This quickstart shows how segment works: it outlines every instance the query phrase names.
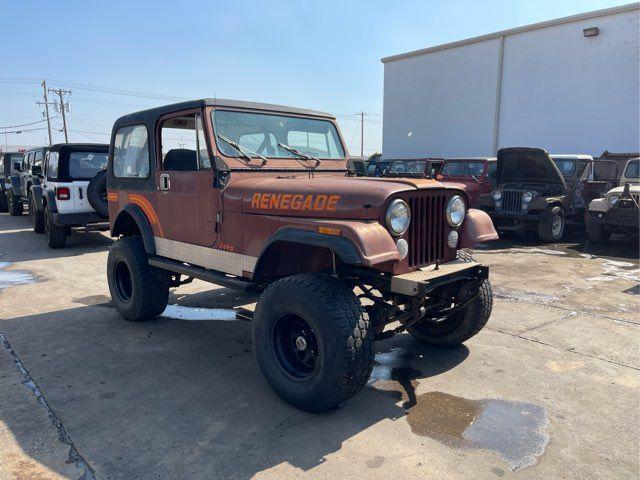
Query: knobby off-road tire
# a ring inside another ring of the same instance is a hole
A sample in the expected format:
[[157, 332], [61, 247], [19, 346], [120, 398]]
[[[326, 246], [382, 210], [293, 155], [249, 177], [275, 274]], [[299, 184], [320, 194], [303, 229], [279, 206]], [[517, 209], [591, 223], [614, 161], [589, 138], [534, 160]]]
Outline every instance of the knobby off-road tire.
[[64, 248], [66, 245], [66, 230], [64, 226], [60, 226], [55, 224], [50, 210], [48, 206], [45, 206], [44, 211], [44, 231], [47, 244], [50, 248], [55, 249]]
[[[478, 333], [486, 325], [492, 310], [493, 300], [491, 284], [488, 279], [482, 282], [477, 292], [478, 296], [462, 309], [452, 314], [444, 320], [436, 323], [426, 321], [417, 323], [406, 329], [414, 338], [425, 344], [439, 347], [450, 348], [458, 346]], [[474, 257], [468, 253], [460, 251], [457, 258], [467, 261], [475, 261]]]
[[9, 214], [12, 216], [18, 216], [22, 215], [23, 211], [23, 206], [21, 202], [11, 191], [7, 193], [7, 201]]
[[4, 190], [0, 190], [0, 212], [8, 212], [7, 194]]
[[113, 302], [119, 312], [127, 319], [133, 321], [143, 321], [152, 319], [160, 315], [165, 309], [168, 303], [169, 287], [169, 276], [167, 272], [149, 265], [142, 238], [138, 236], [131, 236], [118, 239], [110, 248], [108, 256], [107, 269], [108, 284]]
[[44, 213], [41, 209], [40, 211], [36, 209], [35, 202], [33, 197], [30, 193], [29, 198], [28, 209], [34, 233], [43, 233], [45, 230], [45, 224]]
[[537, 229], [539, 238], [542, 242], [549, 243], [558, 242], [563, 238], [566, 225], [564, 213], [560, 206], [555, 206], [542, 212], [540, 216]]
[[603, 224], [587, 220], [586, 223], [586, 228], [587, 236], [590, 242], [596, 243], [605, 241], [610, 237], [610, 233], [606, 231]]
[[[366, 384], [371, 372], [374, 358], [374, 341], [368, 316], [361, 306], [351, 287], [328, 275], [320, 274], [301, 274], [279, 280], [270, 285], [262, 294], [253, 318], [253, 341], [258, 363], [268, 383], [282, 399], [296, 407], [311, 412], [322, 412], [340, 405], [360, 391]], [[307, 353], [312, 360], [305, 363], [299, 359]], [[306, 347], [303, 352], [298, 348], [301, 336]]]

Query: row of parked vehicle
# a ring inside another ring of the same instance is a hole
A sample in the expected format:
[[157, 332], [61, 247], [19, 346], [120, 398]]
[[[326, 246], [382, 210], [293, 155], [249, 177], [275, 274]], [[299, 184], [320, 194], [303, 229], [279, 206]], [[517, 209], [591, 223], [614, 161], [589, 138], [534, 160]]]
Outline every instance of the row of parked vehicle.
[[72, 229], [93, 230], [107, 230], [109, 226], [106, 187], [106, 170], [108, 151], [108, 144], [90, 144], [66, 143], [32, 149], [23, 153], [15, 152], [8, 152], [0, 156], [0, 211], [7, 211], [14, 216], [22, 215], [26, 205], [35, 233], [45, 233], [48, 246], [52, 248], [63, 248]]
[[[366, 385], [374, 363], [374, 342], [406, 331], [422, 344], [454, 348], [479, 333], [490, 317], [493, 299], [488, 269], [463, 250], [499, 238], [491, 218], [503, 229], [535, 224], [542, 239], [562, 238], [565, 219], [579, 216], [578, 209], [587, 205], [587, 184], [598, 182], [602, 163], [579, 157], [550, 159], [543, 149], [502, 149], [496, 159], [435, 160], [377, 163], [373, 175], [404, 178], [357, 177], [355, 161], [351, 166], [335, 117], [327, 113], [283, 106], [219, 99], [203, 99], [168, 105], [123, 116], [114, 123], [110, 145], [63, 144], [2, 156], [3, 190], [11, 215], [21, 215], [26, 204], [35, 232], [45, 231], [50, 248], [61, 248], [72, 229], [109, 229], [114, 241], [107, 256], [107, 280], [114, 307], [129, 321], [147, 321], [160, 315], [167, 305], [170, 289], [196, 278], [233, 289], [261, 292], [252, 321], [254, 347], [259, 366], [272, 389], [293, 406], [318, 413], [343, 404]], [[603, 201], [612, 208], [593, 214], [609, 230], [611, 211], [626, 208], [638, 212], [637, 200], [626, 185], [622, 192], [609, 191]], [[638, 179], [637, 158], [625, 168], [625, 178]], [[599, 185], [603, 192], [613, 179]]]
[[583, 224], [589, 240], [600, 243], [616, 232], [638, 237], [638, 204], [640, 196], [639, 159], [637, 154], [613, 154], [605, 151], [601, 157], [595, 159], [590, 155], [579, 154], [549, 155], [545, 150], [537, 148], [514, 147], [501, 149], [497, 157], [400, 159], [382, 159], [379, 153], [366, 160], [353, 160], [354, 169], [362, 176], [393, 177], [426, 177], [463, 184], [471, 205], [488, 212], [499, 231], [522, 231], [536, 235], [542, 242], [556, 242], [562, 240], [567, 224]]

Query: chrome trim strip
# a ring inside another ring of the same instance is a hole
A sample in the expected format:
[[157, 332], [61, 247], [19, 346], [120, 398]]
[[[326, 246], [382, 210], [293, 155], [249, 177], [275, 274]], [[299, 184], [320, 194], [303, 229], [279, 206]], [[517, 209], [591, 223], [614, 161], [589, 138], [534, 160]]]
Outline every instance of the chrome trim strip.
[[171, 259], [238, 276], [242, 276], [243, 271], [253, 272], [258, 259], [259, 258], [213, 248], [195, 245], [159, 237], [154, 237], [157, 255]]

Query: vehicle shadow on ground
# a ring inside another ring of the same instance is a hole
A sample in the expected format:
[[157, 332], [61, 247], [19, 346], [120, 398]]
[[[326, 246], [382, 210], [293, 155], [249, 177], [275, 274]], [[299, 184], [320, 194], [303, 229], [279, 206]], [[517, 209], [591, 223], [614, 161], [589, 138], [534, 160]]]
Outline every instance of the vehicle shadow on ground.
[[[151, 322], [135, 323], [125, 321], [108, 303], [47, 313], [3, 320], [0, 328], [53, 409], [60, 418], [79, 452], [95, 470], [97, 478], [249, 478], [257, 473], [285, 463], [306, 471], [322, 464], [328, 456], [362, 432], [385, 420], [399, 420], [406, 415], [398, 396], [368, 386], [341, 408], [319, 415], [309, 414], [287, 405], [271, 391], [260, 373], [253, 354], [250, 321], [183, 321], [161, 318]], [[468, 349], [441, 350], [424, 347], [404, 333], [377, 345], [380, 356], [399, 350], [399, 362], [408, 362], [405, 369], [411, 373], [408, 381], [436, 376], [456, 367], [468, 356]], [[25, 444], [33, 439], [7, 407], [2, 409], [2, 419], [18, 441]], [[199, 293], [198, 303], [220, 306], [220, 291], [208, 299], [204, 298], [212, 292]], [[47, 464], [45, 456], [33, 460]]]
[[[105, 250], [113, 243], [112, 239], [97, 232], [84, 233], [74, 232], [67, 238], [67, 244], [65, 248], [57, 249], [52, 249], [47, 246], [44, 234], [38, 234], [29, 229], [16, 231], [0, 231], [0, 243], [4, 247], [0, 257], [0, 261], [18, 262], [54, 258], [69, 257], [93, 251]], [[34, 242], [35, 237], [38, 241]]]

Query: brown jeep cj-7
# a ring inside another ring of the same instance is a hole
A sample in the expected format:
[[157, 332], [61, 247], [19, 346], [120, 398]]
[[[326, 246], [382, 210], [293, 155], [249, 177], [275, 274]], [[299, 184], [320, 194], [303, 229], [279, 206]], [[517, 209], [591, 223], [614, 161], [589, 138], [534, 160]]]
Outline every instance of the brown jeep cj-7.
[[486, 324], [493, 304], [487, 268], [457, 250], [498, 237], [486, 213], [468, 208], [467, 196], [459, 185], [439, 183], [431, 179], [391, 178], [357, 178], [347, 167], [348, 158], [334, 116], [316, 111], [246, 102], [208, 99], [180, 103], [127, 115], [117, 120], [113, 128], [108, 165], [108, 194], [111, 235], [118, 238], [108, 254], [108, 280], [113, 302], [124, 317], [136, 321], [158, 317], [167, 306], [169, 288], [197, 278], [228, 287], [262, 292], [253, 319], [253, 340], [258, 362], [271, 387], [286, 401], [308, 411], [322, 411], [337, 406], [356, 394], [368, 381], [374, 358], [373, 339], [383, 339], [405, 330], [423, 343], [445, 347], [456, 346], [473, 336]]

